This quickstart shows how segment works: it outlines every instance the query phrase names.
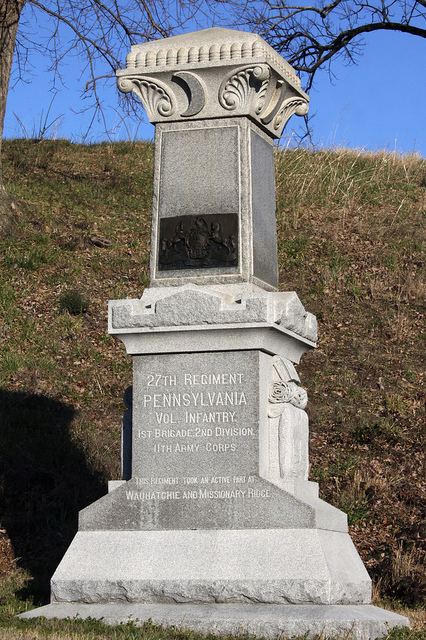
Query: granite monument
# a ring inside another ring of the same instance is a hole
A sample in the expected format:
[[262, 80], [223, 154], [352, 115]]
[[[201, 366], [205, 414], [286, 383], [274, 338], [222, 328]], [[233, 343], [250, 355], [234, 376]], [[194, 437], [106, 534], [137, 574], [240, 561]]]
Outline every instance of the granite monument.
[[156, 128], [150, 275], [150, 286], [139, 299], [109, 301], [109, 333], [122, 341], [133, 360], [133, 386], [126, 392], [122, 455], [123, 480], [111, 482], [108, 494], [79, 513], [79, 531], [51, 580], [51, 605], [26, 615], [89, 615], [113, 623], [133, 618], [209, 632], [256, 634], [273, 638], [301, 634], [371, 638], [384, 635], [388, 626], [407, 625], [407, 619], [371, 606], [371, 581], [348, 534], [346, 515], [319, 498], [317, 484], [309, 481], [307, 395], [295, 367], [305, 351], [315, 348], [317, 333], [316, 317], [306, 311], [295, 292], [278, 292], [273, 145], [291, 116], [307, 114], [308, 100], [291, 66], [256, 34], [214, 28], [131, 47], [124, 70], [117, 71], [119, 90], [136, 94]]

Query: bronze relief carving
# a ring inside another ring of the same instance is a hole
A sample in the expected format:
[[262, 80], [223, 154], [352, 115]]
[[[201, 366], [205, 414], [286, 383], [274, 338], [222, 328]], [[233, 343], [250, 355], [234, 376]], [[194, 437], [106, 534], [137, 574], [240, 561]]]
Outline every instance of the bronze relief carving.
[[160, 223], [160, 235], [158, 265], [158, 271], [188, 269], [234, 267], [238, 266], [238, 214], [211, 214], [202, 216], [193, 216], [189, 215], [170, 218], [161, 218]]

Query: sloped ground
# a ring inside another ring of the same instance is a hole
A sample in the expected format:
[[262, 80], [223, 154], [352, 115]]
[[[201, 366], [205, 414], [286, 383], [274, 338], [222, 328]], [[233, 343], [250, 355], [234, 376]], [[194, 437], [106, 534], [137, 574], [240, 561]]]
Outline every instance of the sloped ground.
[[279, 155], [277, 161], [279, 248], [282, 287], [296, 290], [307, 308], [318, 315], [320, 336], [317, 350], [306, 355], [300, 367], [302, 379], [310, 395], [311, 477], [319, 481], [323, 497], [348, 513], [352, 537], [381, 595], [411, 603], [422, 602], [426, 594], [425, 455], [425, 328], [426, 281], [425, 276], [426, 162], [414, 157], [396, 157], [391, 154], [364, 155], [349, 151], [310, 153], [297, 151]]
[[[77, 512], [105, 492], [106, 479], [118, 478], [123, 390], [131, 383], [131, 362], [120, 343], [107, 335], [107, 300], [140, 296], [148, 281], [152, 164], [152, 146], [146, 143], [81, 146], [62, 141], [9, 141], [4, 144], [4, 177], [14, 197], [27, 203], [10, 237], [0, 247], [0, 575], [5, 586], [0, 603], [14, 608], [16, 587], [21, 600], [30, 595], [39, 603], [48, 596], [48, 581], [75, 532]], [[389, 154], [360, 154], [353, 151], [315, 152], [289, 151], [277, 153], [277, 223], [281, 290], [295, 290], [306, 308], [318, 315], [320, 337], [317, 350], [305, 355], [299, 367], [302, 384], [308, 391], [311, 437], [311, 478], [319, 482], [321, 496], [350, 514], [351, 535], [375, 582], [377, 595], [418, 608], [426, 595], [425, 488], [425, 448], [426, 160]], [[21, 591], [28, 575], [33, 577]]]

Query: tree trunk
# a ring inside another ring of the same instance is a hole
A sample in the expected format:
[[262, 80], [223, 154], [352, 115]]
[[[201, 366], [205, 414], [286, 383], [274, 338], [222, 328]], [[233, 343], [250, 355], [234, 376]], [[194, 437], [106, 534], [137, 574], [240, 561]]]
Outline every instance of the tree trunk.
[[1, 145], [6, 107], [7, 97], [11, 71], [16, 37], [21, 12], [26, 0], [0, 0], [0, 236], [6, 235], [10, 230], [18, 206], [7, 192], [3, 184], [1, 169]]

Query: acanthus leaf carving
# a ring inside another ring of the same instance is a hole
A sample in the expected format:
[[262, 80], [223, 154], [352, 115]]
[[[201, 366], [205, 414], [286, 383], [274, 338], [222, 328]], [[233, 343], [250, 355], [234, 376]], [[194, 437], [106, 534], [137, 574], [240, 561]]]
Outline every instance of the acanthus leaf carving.
[[266, 93], [270, 76], [270, 70], [268, 65], [260, 64], [241, 68], [234, 72], [223, 81], [220, 87], [218, 96], [219, 102], [224, 109], [231, 111], [247, 107], [253, 88], [256, 93], [255, 113], [259, 114], [263, 108]]
[[124, 93], [132, 92], [138, 97], [147, 113], [148, 118], [151, 122], [157, 120], [159, 116], [164, 117], [168, 117], [173, 115], [176, 109], [176, 100], [174, 95], [166, 85], [160, 81], [147, 77], [137, 76], [132, 76], [120, 77], [118, 80], [118, 89]]
[[283, 101], [281, 107], [275, 116], [272, 122], [272, 126], [274, 130], [282, 130], [289, 119], [293, 115], [303, 116], [307, 114], [309, 107], [307, 101], [300, 97], [292, 96]]

